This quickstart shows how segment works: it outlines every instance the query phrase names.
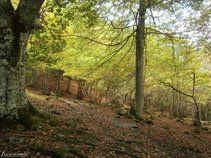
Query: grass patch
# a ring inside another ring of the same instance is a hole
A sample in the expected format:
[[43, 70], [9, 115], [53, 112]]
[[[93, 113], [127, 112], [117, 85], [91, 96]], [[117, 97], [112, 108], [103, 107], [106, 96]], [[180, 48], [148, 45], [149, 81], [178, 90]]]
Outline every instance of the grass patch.
[[26, 95], [30, 97], [35, 99], [42, 100], [44, 101], [46, 98], [37, 94], [33, 93], [26, 89], [25, 92], [26, 90]]

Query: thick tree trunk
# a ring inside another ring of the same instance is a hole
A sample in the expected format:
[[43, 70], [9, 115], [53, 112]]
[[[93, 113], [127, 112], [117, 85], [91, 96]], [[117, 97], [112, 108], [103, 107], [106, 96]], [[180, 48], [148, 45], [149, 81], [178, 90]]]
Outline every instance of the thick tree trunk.
[[12, 119], [16, 118], [17, 120], [19, 117], [18, 112], [20, 108], [25, 108], [27, 101], [25, 94], [25, 69], [24, 65], [25, 61], [26, 51], [27, 42], [29, 37], [29, 33], [21, 33], [16, 30], [13, 16], [4, 14], [4, 16], [0, 15], [0, 118], [4, 117]]
[[135, 102], [135, 106], [133, 106], [131, 112], [137, 116], [138, 117], [142, 117], [143, 113], [144, 101], [144, 52], [145, 34], [145, 27], [146, 1], [140, 0], [139, 5], [139, 9], [138, 14], [139, 12], [138, 21], [136, 35], [136, 85]]
[[12, 121], [19, 120], [25, 121], [24, 120], [22, 113], [29, 109], [28, 102], [25, 92], [25, 69], [26, 49], [31, 30], [40, 26], [40, 24], [37, 19], [40, 8], [44, 0], [39, 0], [35, 1], [31, 0], [20, 0], [20, 2], [17, 10], [14, 10], [10, 0], [1, 0], [0, 3], [0, 119], [0, 123], [10, 120]]

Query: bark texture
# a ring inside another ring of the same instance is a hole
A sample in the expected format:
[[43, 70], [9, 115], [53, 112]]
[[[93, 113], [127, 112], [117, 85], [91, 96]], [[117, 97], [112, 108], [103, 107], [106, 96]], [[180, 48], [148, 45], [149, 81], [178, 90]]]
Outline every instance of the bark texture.
[[[39, 0], [35, 2], [36, 1], [30, 0], [21, 0], [19, 5], [18, 10], [14, 10], [10, 0], [1, 0], [0, 3], [0, 118], [17, 119], [19, 118], [19, 114], [21, 110], [26, 108], [27, 102], [28, 102], [25, 93], [25, 69], [26, 49], [29, 36], [31, 31], [34, 27], [34, 22], [38, 14], [40, 8], [43, 2], [43, 1]], [[34, 6], [29, 6], [30, 2], [34, 4]], [[29, 15], [29, 10], [32, 10]]]
[[138, 21], [136, 35], [136, 84], [135, 101], [135, 105], [131, 107], [133, 108], [131, 110], [132, 114], [134, 114], [134, 112], [137, 117], [142, 117], [144, 104], [144, 54], [145, 36], [145, 27], [146, 1], [140, 0], [139, 3], [138, 17]]

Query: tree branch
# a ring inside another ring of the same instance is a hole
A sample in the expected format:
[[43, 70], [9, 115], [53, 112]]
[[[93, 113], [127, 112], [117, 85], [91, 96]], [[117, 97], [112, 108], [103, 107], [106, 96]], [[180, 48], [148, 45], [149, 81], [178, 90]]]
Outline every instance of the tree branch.
[[160, 80], [159, 82], [162, 84], [171, 88], [177, 92], [183, 95], [188, 97], [193, 98], [193, 96], [185, 93], [180, 90], [179, 90], [173, 86], [169, 83], [166, 83]]
[[102, 66], [106, 63], [110, 61], [120, 50], [124, 48], [124, 46], [128, 43], [129, 39], [131, 36], [130, 37], [126, 39], [125, 43], [118, 49], [114, 51], [105, 57], [111, 56], [109, 55], [112, 55], [109, 59], [105, 61], [98, 66], [97, 67], [96, 69]]
[[123, 43], [129, 39], [134, 33], [134, 30], [132, 33], [123, 40], [122, 41], [115, 44], [109, 44], [103, 43], [99, 41], [97, 41], [88, 37], [79, 35], [73, 35], [75, 34], [69, 35], [64, 35], [67, 36], [73, 36], [86, 39], [99, 44], [106, 46], [117, 46]]
[[17, 15], [19, 19], [19, 23], [24, 25], [26, 30], [39, 29], [41, 26], [41, 24], [38, 19], [39, 15], [39, 12], [42, 5], [44, 1], [45, 0], [20, 0], [20, 2], [17, 9]]
[[136, 38], [133, 37], [131, 44], [128, 50], [127, 52], [126, 50], [126, 52], [123, 56], [119, 61], [119, 62], [114, 65], [114, 67], [118, 66], [118, 64], [120, 64], [126, 56], [131, 50], [134, 43], [134, 39]]
[[113, 22], [110, 20], [109, 20], [111, 24], [111, 25], [114, 29], [118, 29], [122, 30], [127, 29], [133, 27], [135, 26], [133, 25], [131, 25], [123, 27], [118, 27], [114, 26]]
[[154, 25], [156, 25], [155, 19], [153, 15], [152, 9], [151, 0], [149, 0], [149, 7], [151, 15]]

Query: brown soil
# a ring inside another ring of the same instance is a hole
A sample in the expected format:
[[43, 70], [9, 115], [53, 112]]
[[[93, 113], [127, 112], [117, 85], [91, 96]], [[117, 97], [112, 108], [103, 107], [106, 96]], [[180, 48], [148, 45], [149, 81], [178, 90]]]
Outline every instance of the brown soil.
[[[39, 158], [46, 157], [50, 157], [54, 158], [61, 157], [73, 157], [104, 158], [188, 158], [207, 158], [211, 157], [211, 135], [209, 132], [201, 130], [197, 132], [194, 126], [185, 125], [175, 119], [163, 118], [159, 118], [153, 121], [154, 125], [141, 122], [137, 122], [127, 116], [123, 116], [116, 114], [116, 111], [109, 107], [90, 104], [86, 102], [73, 99], [63, 98], [58, 98], [51, 96], [43, 96], [39, 91], [29, 90], [32, 92], [29, 96], [31, 102], [43, 113], [51, 116], [51, 118], [43, 119], [34, 116], [35, 123], [31, 131], [25, 131], [21, 125], [15, 126], [1, 131], [0, 140], [0, 152], [9, 153], [24, 153], [31, 157]], [[121, 122], [130, 123], [137, 126], [137, 128], [123, 127], [118, 127], [114, 125], [114, 122]]]

